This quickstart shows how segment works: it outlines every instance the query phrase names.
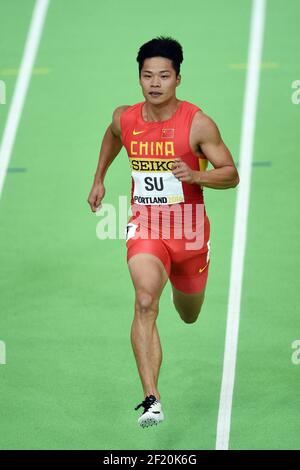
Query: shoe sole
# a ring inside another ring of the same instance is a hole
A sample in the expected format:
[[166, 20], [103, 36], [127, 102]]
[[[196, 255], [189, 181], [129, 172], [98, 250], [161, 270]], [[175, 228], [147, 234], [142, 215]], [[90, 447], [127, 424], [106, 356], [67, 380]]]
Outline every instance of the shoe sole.
[[164, 420], [164, 416], [163, 418], [158, 420], [154, 418], [148, 417], [146, 419], [139, 421], [138, 422], [139, 425], [144, 428], [149, 427], [154, 425], [158, 425], [160, 423]]

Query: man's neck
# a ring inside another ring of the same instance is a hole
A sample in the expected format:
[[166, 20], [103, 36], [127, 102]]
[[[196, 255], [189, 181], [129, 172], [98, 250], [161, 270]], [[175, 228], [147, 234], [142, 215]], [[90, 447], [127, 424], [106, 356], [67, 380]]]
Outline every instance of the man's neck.
[[144, 107], [144, 115], [145, 113], [144, 119], [149, 122], [162, 121], [168, 120], [176, 111], [179, 105], [180, 101], [174, 96], [170, 101], [155, 105], [146, 101]]

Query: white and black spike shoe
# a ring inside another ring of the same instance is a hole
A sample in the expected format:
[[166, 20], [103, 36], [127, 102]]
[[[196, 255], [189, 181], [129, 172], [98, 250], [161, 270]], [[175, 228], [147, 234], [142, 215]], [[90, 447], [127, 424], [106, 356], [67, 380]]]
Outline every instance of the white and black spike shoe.
[[136, 410], [143, 406], [144, 410], [143, 414], [138, 418], [138, 424], [142, 427], [147, 427], [158, 424], [164, 420], [164, 415], [162, 409], [161, 403], [158, 401], [154, 395], [151, 395], [146, 397], [144, 401], [139, 404], [135, 409]]

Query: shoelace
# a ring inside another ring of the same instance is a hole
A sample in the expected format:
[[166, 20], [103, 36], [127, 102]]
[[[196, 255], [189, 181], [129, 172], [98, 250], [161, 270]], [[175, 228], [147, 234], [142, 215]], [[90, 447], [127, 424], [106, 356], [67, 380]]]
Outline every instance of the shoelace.
[[151, 396], [147, 396], [144, 401], [143, 401], [138, 405], [135, 408], [135, 410], [137, 410], [141, 407], [143, 406], [145, 409], [145, 410], [150, 408], [150, 406], [154, 404], [156, 400], [156, 399], [152, 394]]

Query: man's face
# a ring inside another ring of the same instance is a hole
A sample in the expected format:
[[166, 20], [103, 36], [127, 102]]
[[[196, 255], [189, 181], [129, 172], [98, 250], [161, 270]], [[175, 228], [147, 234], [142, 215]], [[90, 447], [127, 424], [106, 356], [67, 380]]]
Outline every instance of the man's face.
[[159, 57], [153, 57], [145, 60], [141, 71], [140, 82], [143, 94], [146, 100], [154, 104], [156, 103], [160, 104], [166, 102], [175, 95], [176, 88], [180, 83], [181, 78], [179, 74], [176, 79], [176, 73], [173, 67], [170, 59]]

